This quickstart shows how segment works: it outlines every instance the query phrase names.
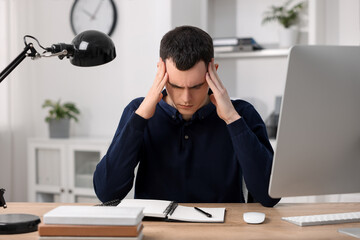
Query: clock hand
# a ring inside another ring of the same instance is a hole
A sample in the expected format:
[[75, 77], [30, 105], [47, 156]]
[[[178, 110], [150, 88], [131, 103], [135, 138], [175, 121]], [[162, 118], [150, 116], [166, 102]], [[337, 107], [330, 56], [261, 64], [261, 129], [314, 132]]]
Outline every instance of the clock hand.
[[94, 18], [91, 13], [86, 10], [87, 9], [82, 8], [82, 11], [87, 15], [93, 20]]
[[96, 16], [98, 11], [99, 11], [100, 8], [104, 0], [100, 0], [100, 1], [93, 15], [92, 16], [92, 17], [94, 20]]

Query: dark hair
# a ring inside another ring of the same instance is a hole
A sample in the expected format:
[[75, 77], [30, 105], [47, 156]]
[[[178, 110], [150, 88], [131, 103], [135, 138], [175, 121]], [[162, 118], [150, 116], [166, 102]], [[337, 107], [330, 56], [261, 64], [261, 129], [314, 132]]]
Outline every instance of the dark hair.
[[210, 35], [204, 31], [196, 27], [190, 26], [180, 26], [170, 31], [164, 35], [161, 41], [160, 46], [160, 56], [164, 61], [169, 58], [171, 58], [175, 64], [177, 69], [182, 71], [187, 70], [191, 68], [202, 59], [207, 66], [208, 64], [214, 56], [213, 41]]

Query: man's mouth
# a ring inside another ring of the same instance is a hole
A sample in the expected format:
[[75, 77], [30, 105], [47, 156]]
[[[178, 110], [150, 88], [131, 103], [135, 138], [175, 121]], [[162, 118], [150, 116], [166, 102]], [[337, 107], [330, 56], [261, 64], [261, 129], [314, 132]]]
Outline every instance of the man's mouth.
[[194, 106], [192, 105], [186, 105], [178, 104], [178, 107], [184, 109], [190, 109]]

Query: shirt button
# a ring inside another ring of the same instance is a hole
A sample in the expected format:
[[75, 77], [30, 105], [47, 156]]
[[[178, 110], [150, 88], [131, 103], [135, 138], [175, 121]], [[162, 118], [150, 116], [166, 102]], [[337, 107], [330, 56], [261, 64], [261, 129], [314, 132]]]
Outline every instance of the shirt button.
[[187, 140], [190, 138], [188, 137], [190, 136], [186, 135], [183, 137]]
[[172, 118], [175, 119], [175, 115], [172, 115]]

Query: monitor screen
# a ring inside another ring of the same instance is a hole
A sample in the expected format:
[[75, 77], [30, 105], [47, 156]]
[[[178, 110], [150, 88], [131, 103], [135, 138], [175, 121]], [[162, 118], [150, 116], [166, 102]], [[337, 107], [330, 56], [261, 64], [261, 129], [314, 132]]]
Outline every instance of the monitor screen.
[[275, 198], [283, 197], [351, 193], [360, 193], [360, 46], [296, 46], [291, 49], [288, 61], [288, 71], [282, 103], [275, 151], [269, 190], [269, 195]]

